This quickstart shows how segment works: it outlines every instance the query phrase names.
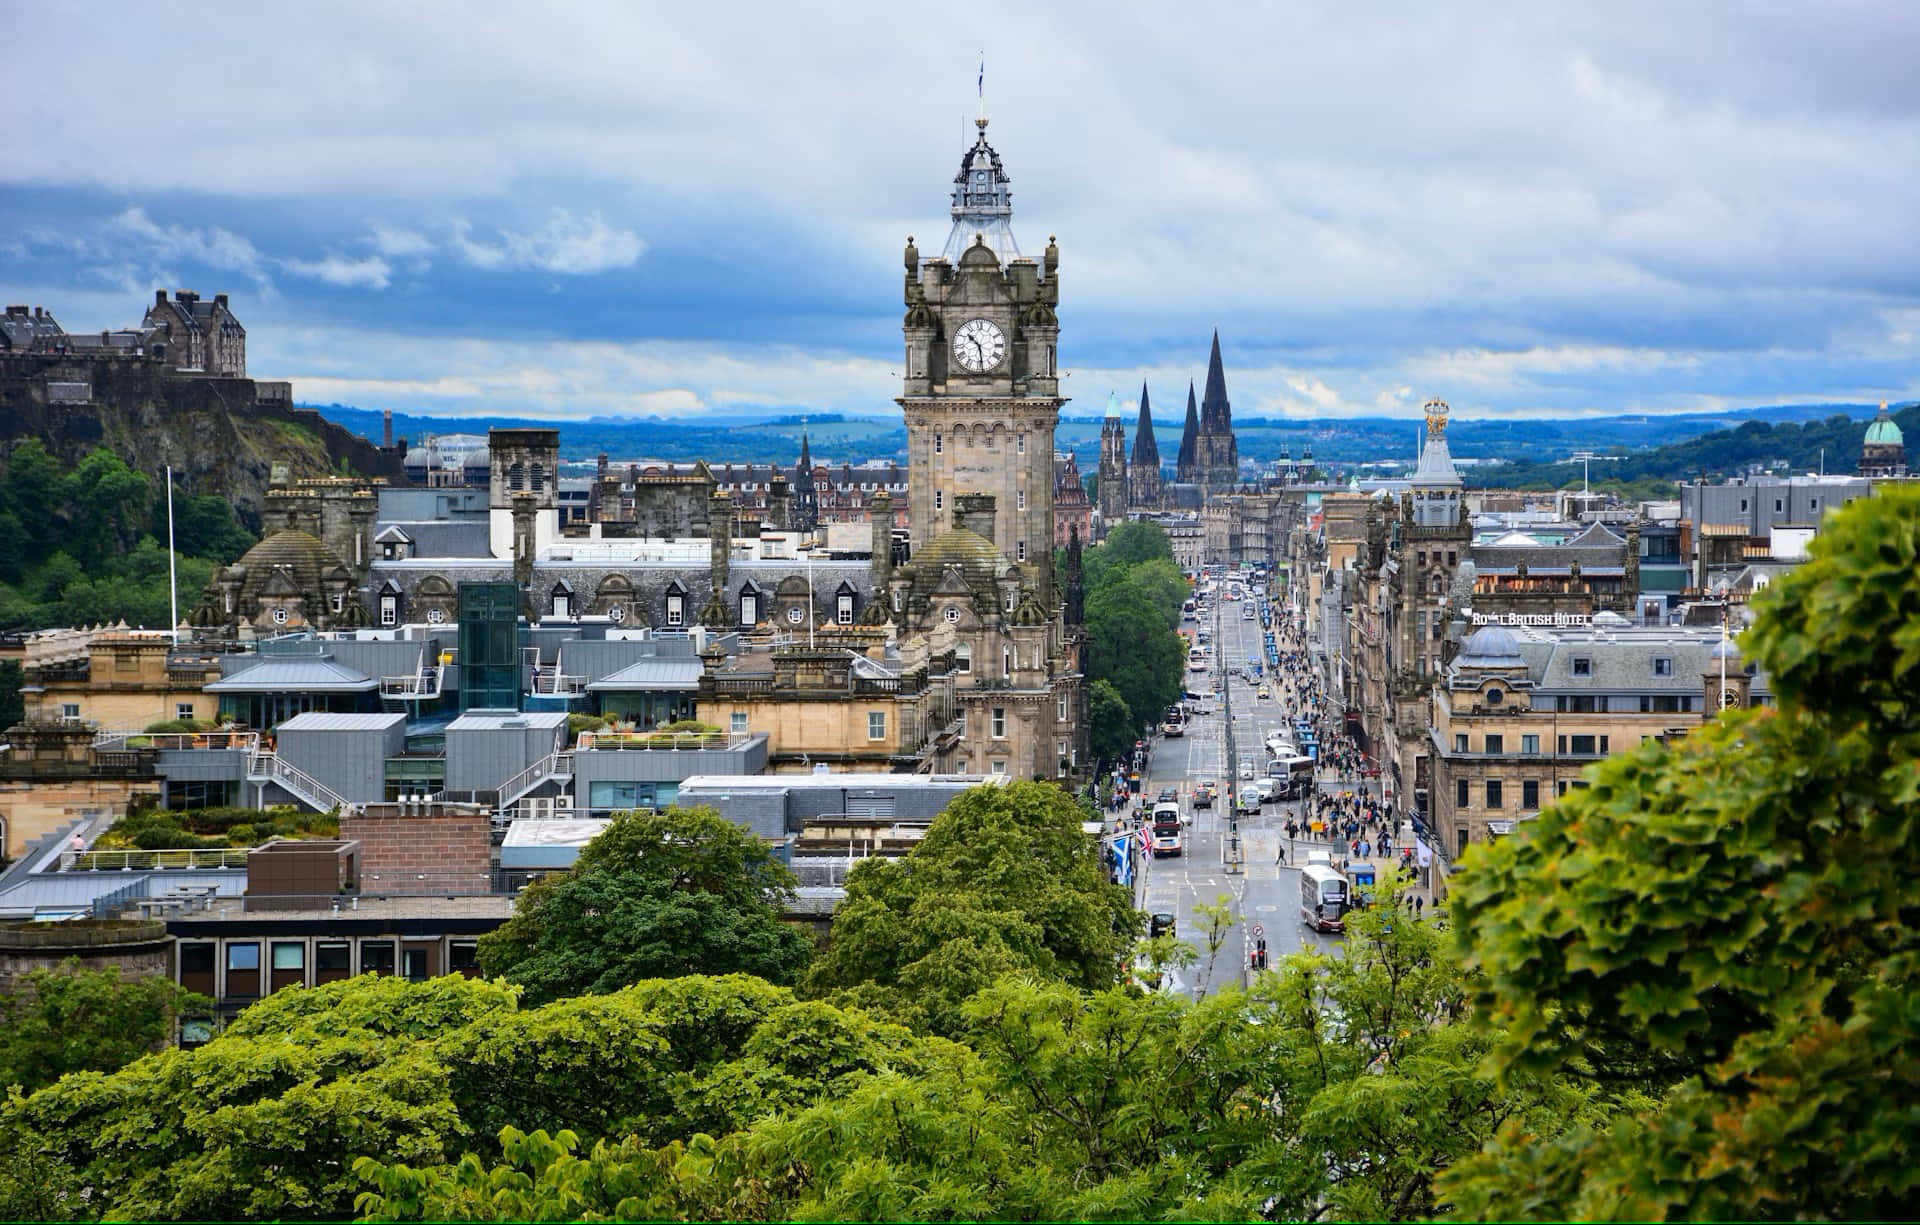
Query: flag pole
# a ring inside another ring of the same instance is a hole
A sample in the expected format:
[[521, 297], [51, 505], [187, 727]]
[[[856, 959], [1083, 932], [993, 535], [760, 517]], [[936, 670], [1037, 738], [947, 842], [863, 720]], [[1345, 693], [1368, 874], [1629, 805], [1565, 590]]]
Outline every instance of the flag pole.
[[179, 646], [178, 633], [177, 578], [174, 524], [173, 495], [171, 464], [165, 466], [169, 564], [170, 609], [170, 643], [175, 647]]

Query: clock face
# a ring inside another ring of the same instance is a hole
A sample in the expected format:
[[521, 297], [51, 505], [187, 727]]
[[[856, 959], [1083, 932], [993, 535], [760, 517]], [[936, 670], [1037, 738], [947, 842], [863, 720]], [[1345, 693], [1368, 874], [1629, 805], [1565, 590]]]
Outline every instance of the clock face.
[[787, 617], [790, 623], [795, 624], [800, 624], [804, 618], [804, 612], [800, 607], [797, 606], [788, 608]]
[[625, 615], [625, 610], [623, 606], [619, 605], [614, 605], [608, 611], [608, 615], [611, 621], [618, 623], [623, 622]]
[[429, 623], [437, 625], [443, 622], [445, 618], [444, 611], [438, 608], [434, 608], [427, 611], [426, 618]]
[[976, 318], [965, 323], [955, 332], [952, 348], [955, 360], [961, 367], [974, 372], [983, 372], [997, 367], [1005, 355], [1005, 337], [999, 327], [991, 321], [983, 318]]
[[271, 619], [277, 624], [286, 624], [289, 619], [289, 615], [288, 610], [282, 607], [273, 609], [271, 613]]
[[1722, 709], [1734, 708], [1738, 703], [1738, 694], [1733, 688], [1727, 688], [1722, 691], [1719, 698], [1719, 703]]

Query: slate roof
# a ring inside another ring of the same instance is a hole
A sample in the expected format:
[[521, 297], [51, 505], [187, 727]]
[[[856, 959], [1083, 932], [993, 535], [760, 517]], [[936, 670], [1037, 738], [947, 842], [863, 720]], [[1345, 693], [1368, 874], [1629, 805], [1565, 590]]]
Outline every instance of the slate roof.
[[413, 556], [421, 558], [482, 558], [490, 556], [490, 530], [488, 522], [470, 520], [466, 521], [446, 521], [392, 522], [375, 539], [383, 542], [395, 528], [413, 545]]

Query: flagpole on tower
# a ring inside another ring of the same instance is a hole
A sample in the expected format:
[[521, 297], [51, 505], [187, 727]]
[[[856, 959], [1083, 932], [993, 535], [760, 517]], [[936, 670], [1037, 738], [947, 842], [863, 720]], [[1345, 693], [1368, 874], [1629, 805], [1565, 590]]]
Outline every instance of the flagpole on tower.
[[977, 86], [977, 90], [979, 101], [979, 117], [982, 121], [986, 119], [984, 105], [984, 51], [982, 51]]

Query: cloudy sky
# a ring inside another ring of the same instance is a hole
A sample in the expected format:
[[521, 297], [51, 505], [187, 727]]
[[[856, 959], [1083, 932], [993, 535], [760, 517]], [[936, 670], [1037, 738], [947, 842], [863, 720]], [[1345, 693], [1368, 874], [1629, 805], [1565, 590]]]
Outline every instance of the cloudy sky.
[[248, 328], [250, 373], [294, 380], [299, 399], [438, 413], [554, 415], [890, 409], [899, 365], [900, 251], [909, 232], [934, 251], [945, 241], [950, 182], [969, 136], [982, 51], [992, 137], [1014, 181], [1015, 233], [1029, 252], [1060, 236], [1062, 359], [1079, 412], [1150, 383], [1162, 412], [1175, 414], [1219, 326], [1237, 415], [1400, 413], [1437, 394], [1466, 416], [1659, 411], [1920, 395], [1920, 69], [1920, 3], [1223, 5], [1211, 16], [1168, 5], [653, 4], [198, 4], [183, 19], [97, 0], [12, 6], [0, 50], [0, 294], [49, 307], [72, 331], [131, 325], [156, 287], [227, 291]]

